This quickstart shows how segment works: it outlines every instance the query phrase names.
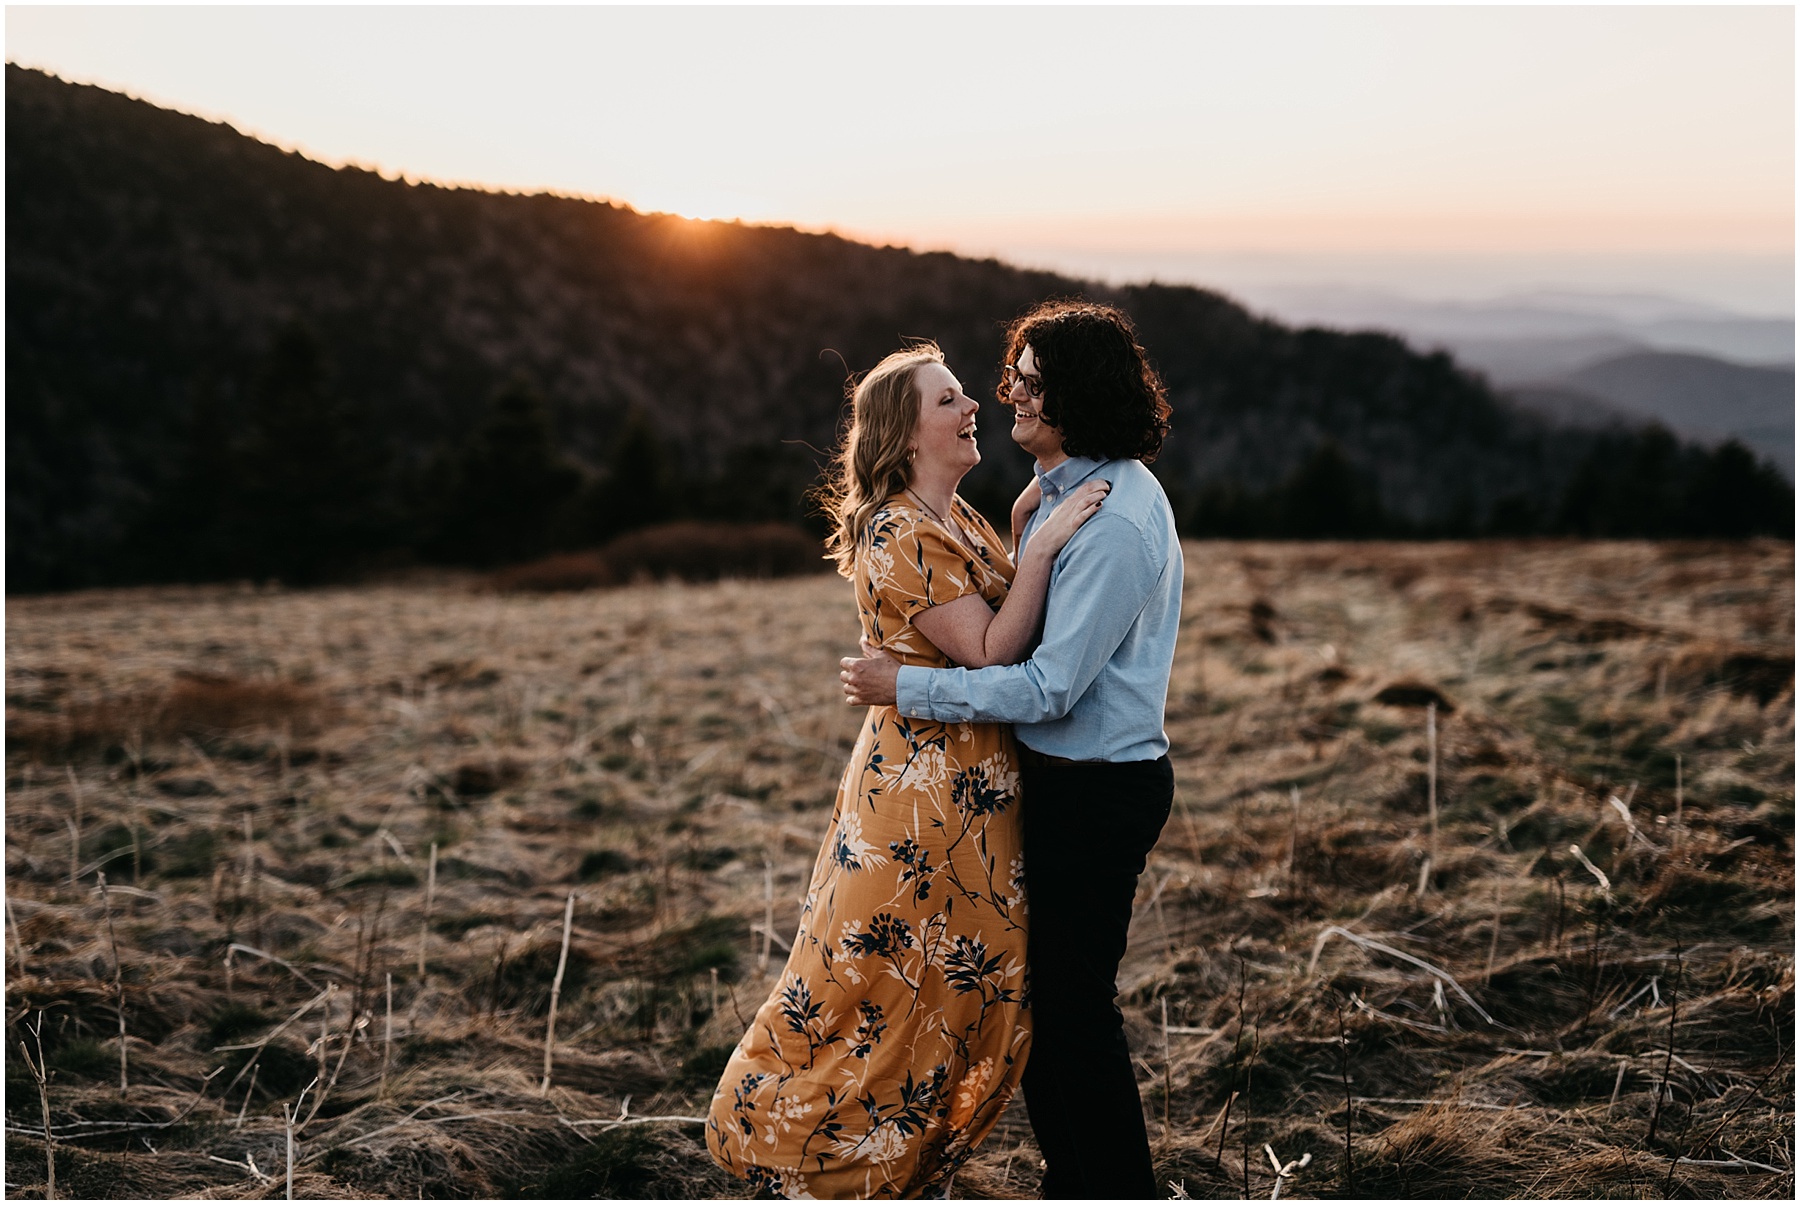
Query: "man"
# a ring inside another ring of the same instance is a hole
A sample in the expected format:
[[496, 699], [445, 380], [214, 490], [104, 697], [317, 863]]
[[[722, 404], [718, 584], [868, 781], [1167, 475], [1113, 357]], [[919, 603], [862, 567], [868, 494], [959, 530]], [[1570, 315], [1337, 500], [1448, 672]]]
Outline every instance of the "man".
[[1156, 1198], [1141, 1104], [1115, 994], [1137, 880], [1169, 814], [1174, 790], [1163, 716], [1179, 618], [1183, 565], [1170, 505], [1146, 463], [1156, 458], [1168, 429], [1169, 406], [1128, 318], [1114, 307], [1076, 301], [1044, 302], [1011, 324], [1002, 401], [1014, 409], [1013, 440], [1034, 456], [1041, 501], [1023, 529], [1022, 544], [1073, 489], [1098, 476], [1112, 485], [1100, 511], [1069, 541], [1052, 570], [1041, 644], [1026, 663], [975, 670], [902, 667], [882, 654], [842, 661], [846, 696], [853, 705], [895, 705], [902, 715], [942, 722], [1009, 722], [1015, 725], [1023, 777], [1025, 863], [1029, 895], [1034, 1046], [1022, 1082], [1029, 1116], [1046, 1163], [1045, 1198]]

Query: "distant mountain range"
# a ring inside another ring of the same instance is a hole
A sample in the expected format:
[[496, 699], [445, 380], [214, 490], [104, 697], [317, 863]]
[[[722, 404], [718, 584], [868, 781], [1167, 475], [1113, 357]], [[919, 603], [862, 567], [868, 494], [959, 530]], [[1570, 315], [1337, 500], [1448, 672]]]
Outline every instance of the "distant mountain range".
[[1746, 315], [1699, 303], [1659, 296], [1538, 291], [1482, 301], [1432, 301], [1335, 286], [1266, 290], [1261, 308], [1285, 321], [1348, 329], [1377, 329], [1395, 332], [1421, 348], [1442, 347], [1505, 385], [1537, 380], [1611, 356], [1646, 350], [1701, 354], [1744, 365], [1792, 367], [1795, 361], [1795, 323], [1791, 317]]
[[1658, 421], [1677, 432], [1709, 443], [1735, 437], [1781, 467], [1791, 482], [1795, 471], [1795, 381], [1793, 369], [1744, 366], [1701, 355], [1649, 352], [1639, 352], [1602, 359], [1536, 384], [1564, 390], [1612, 407], [1621, 419]]
[[[10, 590], [117, 582], [250, 576], [312, 581], [412, 559], [488, 564], [586, 544], [658, 519], [804, 519], [803, 497], [842, 421], [844, 378], [911, 337], [937, 338], [971, 394], [992, 397], [1003, 324], [1039, 298], [1080, 293], [1125, 307], [1168, 383], [1176, 430], [1156, 468], [1188, 533], [1290, 536], [1480, 534], [1792, 535], [1792, 489], [1730, 445], [1714, 452], [1639, 430], [1563, 426], [1505, 401], [1447, 355], [1416, 351], [1396, 336], [1283, 326], [1204, 289], [1150, 285], [1118, 288], [939, 253], [922, 254], [785, 229], [687, 220], [574, 198], [407, 184], [354, 168], [332, 169], [213, 123], [9, 64], [6, 70], [7, 569]], [[996, 405], [982, 419], [983, 464], [965, 480], [965, 496], [1000, 514], [1029, 469]]]
[[1537, 292], [1483, 302], [1427, 302], [1347, 289], [1309, 289], [1277, 294], [1282, 316], [1349, 328], [1390, 330], [1423, 350], [1442, 349], [1483, 374], [1507, 396], [1560, 422], [1588, 425], [1657, 421], [1686, 436], [1711, 443], [1736, 437], [1779, 466], [1791, 482], [1794, 476], [1795, 333], [1793, 319], [1747, 316], [1700, 304], [1655, 296]]

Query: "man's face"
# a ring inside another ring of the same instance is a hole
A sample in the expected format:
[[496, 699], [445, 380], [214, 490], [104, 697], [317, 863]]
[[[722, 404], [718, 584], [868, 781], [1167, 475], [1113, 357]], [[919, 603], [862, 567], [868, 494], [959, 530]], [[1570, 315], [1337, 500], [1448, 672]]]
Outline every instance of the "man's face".
[[1032, 346], [1026, 344], [1014, 365], [1014, 379], [1006, 400], [1014, 415], [1012, 434], [1015, 443], [1036, 459], [1041, 467], [1048, 469], [1066, 458], [1061, 432], [1043, 420], [1042, 380]]

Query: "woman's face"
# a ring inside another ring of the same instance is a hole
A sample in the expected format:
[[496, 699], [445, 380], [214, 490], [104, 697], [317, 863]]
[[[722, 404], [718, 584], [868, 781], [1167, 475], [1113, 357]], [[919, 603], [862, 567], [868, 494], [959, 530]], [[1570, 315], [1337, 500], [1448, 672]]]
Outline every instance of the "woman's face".
[[967, 395], [953, 374], [943, 365], [931, 362], [918, 369], [914, 376], [914, 386], [920, 397], [920, 412], [912, 443], [915, 475], [922, 471], [950, 475], [958, 479], [980, 461], [980, 454], [975, 437], [978, 403]]

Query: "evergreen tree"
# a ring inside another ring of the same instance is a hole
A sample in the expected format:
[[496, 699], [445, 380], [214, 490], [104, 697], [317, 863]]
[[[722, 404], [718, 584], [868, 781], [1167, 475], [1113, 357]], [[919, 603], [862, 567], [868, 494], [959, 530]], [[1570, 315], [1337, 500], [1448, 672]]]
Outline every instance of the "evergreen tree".
[[1681, 447], [1671, 432], [1659, 424], [1652, 424], [1640, 431], [1617, 468], [1611, 497], [1603, 523], [1605, 534], [1623, 537], [1645, 537], [1677, 531], [1681, 522], [1680, 499], [1683, 471], [1690, 466], [1682, 463]]
[[237, 433], [232, 426], [233, 416], [209, 383], [201, 387], [191, 406], [170, 476], [152, 498], [130, 542], [137, 561], [136, 574], [148, 580], [201, 581], [250, 573], [250, 565], [237, 543], [240, 521], [235, 512], [238, 499]]
[[1708, 452], [1681, 446], [1665, 428], [1654, 425], [1634, 432], [1610, 434], [1599, 439], [1579, 465], [1563, 495], [1554, 526], [1556, 533], [1598, 538], [1661, 537], [1680, 534], [1709, 538], [1739, 538], [1755, 534], [1793, 537], [1793, 489], [1770, 464], [1758, 462], [1746, 447], [1733, 439]]
[[[597, 543], [623, 532], [682, 516], [680, 481], [673, 457], [643, 412], [633, 407], [614, 439], [604, 475], [593, 484], [584, 503], [584, 532]], [[729, 506], [723, 514], [732, 515], [737, 508]]]
[[1497, 500], [1488, 518], [1487, 535], [1517, 537], [1538, 534], [1542, 529], [1544, 521], [1543, 508], [1535, 498], [1524, 492], [1506, 494]]
[[485, 419], [437, 476], [442, 490], [434, 551], [452, 561], [485, 566], [527, 560], [545, 553], [555, 545], [560, 512], [580, 487], [580, 473], [559, 450], [548, 411], [539, 394], [517, 380], [498, 393]]
[[271, 576], [302, 584], [319, 582], [353, 567], [373, 550], [380, 533], [378, 512], [383, 463], [361, 417], [327, 386], [324, 353], [316, 337], [302, 325], [290, 323], [277, 334], [253, 400], [249, 427], [233, 473], [230, 560], [257, 577]]
[[1681, 512], [1692, 533], [1723, 538], [1762, 535], [1794, 538], [1794, 491], [1771, 464], [1759, 463], [1747, 447], [1733, 438], [1715, 448], [1695, 472], [1684, 497]]
[[1550, 528], [1554, 534], [1587, 537], [1601, 536], [1610, 483], [1606, 469], [1607, 458], [1617, 447], [1617, 440], [1600, 440], [1580, 461], [1564, 489]]
[[1271, 529], [1269, 496], [1249, 494], [1234, 481], [1203, 486], [1187, 510], [1178, 514], [1180, 530], [1188, 534], [1211, 538], [1234, 539], [1268, 535]]
[[1384, 515], [1374, 486], [1352, 466], [1334, 441], [1322, 442], [1276, 492], [1270, 508], [1273, 533], [1290, 538], [1320, 539], [1369, 537], [1380, 533], [1384, 526]]

